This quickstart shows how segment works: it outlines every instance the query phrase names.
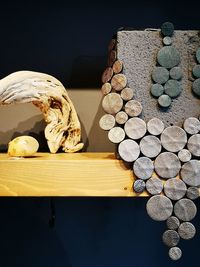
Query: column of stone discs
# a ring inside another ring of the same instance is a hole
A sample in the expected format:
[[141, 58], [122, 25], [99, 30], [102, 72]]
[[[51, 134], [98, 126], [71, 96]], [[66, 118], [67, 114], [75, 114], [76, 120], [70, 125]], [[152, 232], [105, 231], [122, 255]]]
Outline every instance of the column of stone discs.
[[163, 37], [163, 41], [164, 47], [160, 49], [157, 55], [157, 61], [158, 65], [153, 69], [152, 76], [153, 84], [151, 88], [151, 93], [154, 97], [158, 98], [158, 105], [164, 108], [168, 108], [171, 104], [173, 98], [177, 97], [182, 91], [182, 87], [180, 81], [182, 77], [182, 69], [178, 66], [180, 63], [180, 55], [177, 49], [172, 46], [172, 36], [174, 32], [174, 28], [173, 24], [169, 22], [164, 22], [161, 27], [161, 33]]
[[200, 95], [200, 47], [199, 47], [196, 52], [196, 57], [197, 63], [193, 68], [192, 73], [194, 77], [195, 80], [194, 81], [192, 87], [193, 92], [199, 97]]

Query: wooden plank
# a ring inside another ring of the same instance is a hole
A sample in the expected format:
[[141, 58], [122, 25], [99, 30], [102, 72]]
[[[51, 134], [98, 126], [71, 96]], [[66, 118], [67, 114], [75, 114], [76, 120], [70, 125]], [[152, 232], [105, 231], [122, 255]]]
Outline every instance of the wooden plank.
[[146, 192], [139, 194], [134, 193], [132, 189], [133, 182], [134, 180], [132, 170], [125, 167], [123, 161], [115, 159], [114, 153], [59, 153], [55, 154], [45, 153], [37, 153], [35, 157], [18, 159], [9, 158], [7, 154], [0, 154], [0, 196], [118, 196], [122, 197], [143, 196], [148, 196]]

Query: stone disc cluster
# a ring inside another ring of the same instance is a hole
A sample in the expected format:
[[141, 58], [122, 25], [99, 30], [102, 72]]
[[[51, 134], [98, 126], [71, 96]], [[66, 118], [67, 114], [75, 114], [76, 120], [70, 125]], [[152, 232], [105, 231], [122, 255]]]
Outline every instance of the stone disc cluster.
[[169, 22], [165, 22], [161, 27], [161, 33], [163, 37], [163, 41], [164, 47], [160, 49], [157, 55], [157, 61], [158, 65], [153, 69], [152, 76], [153, 84], [151, 87], [151, 93], [154, 97], [158, 98], [158, 103], [160, 107], [167, 108], [171, 105], [172, 99], [177, 97], [181, 93], [182, 89], [181, 83], [180, 81], [182, 77], [182, 69], [178, 66], [181, 62], [181, 58], [179, 53], [177, 49], [172, 45], [173, 41], [172, 40], [172, 36], [174, 32], [174, 28], [173, 24]]
[[196, 57], [197, 63], [193, 68], [192, 73], [195, 79], [192, 86], [192, 89], [195, 94], [200, 97], [200, 47], [199, 47], [196, 52]]
[[[153, 220], [160, 221], [166, 221], [167, 228], [162, 237], [164, 244], [169, 247], [169, 257], [173, 260], [177, 260], [182, 256], [182, 252], [178, 245], [181, 238], [187, 240], [193, 238], [196, 232], [195, 227], [190, 221], [195, 217], [197, 210], [194, 200], [199, 197], [200, 176], [200, 123], [199, 119], [192, 117], [185, 120], [182, 127], [174, 126], [165, 127], [164, 123], [159, 118], [153, 118], [146, 122], [141, 118], [143, 108], [140, 102], [134, 99], [133, 90], [128, 87], [128, 83], [126, 77], [123, 73], [123, 63], [117, 58], [116, 45], [116, 41], [114, 38], [109, 45], [109, 55], [108, 66], [102, 76], [102, 90], [103, 96], [102, 106], [106, 114], [101, 117], [99, 124], [102, 129], [108, 131], [108, 136], [109, 140], [117, 145], [120, 158], [124, 161], [132, 164], [134, 179], [133, 190], [139, 194], [146, 190], [151, 196], [147, 203], [147, 213]], [[172, 34], [169, 27], [163, 27], [162, 32], [167, 37]], [[171, 40], [164, 38], [166, 42]]]

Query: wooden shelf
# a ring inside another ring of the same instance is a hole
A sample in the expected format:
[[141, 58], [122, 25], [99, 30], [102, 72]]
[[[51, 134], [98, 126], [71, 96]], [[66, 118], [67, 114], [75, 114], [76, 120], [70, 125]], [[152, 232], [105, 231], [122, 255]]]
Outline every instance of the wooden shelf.
[[33, 158], [22, 158], [18, 159], [14, 158], [9, 158], [7, 154], [0, 154], [0, 196], [117, 196], [121, 197], [138, 196], [147, 196], [147, 193], [140, 194], [136, 194], [132, 191], [133, 177], [132, 171], [124, 166], [123, 162], [116, 159], [113, 153], [76, 153], [72, 154], [62, 153], [55, 154], [45, 153], [38, 153]]

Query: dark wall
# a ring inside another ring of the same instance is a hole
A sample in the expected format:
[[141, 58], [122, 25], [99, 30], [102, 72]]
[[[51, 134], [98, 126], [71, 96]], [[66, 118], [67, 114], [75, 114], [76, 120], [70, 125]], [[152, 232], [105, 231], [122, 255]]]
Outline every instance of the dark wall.
[[[116, 266], [114, 267], [135, 266], [139, 267], [182, 266], [194, 266], [199, 259], [200, 233], [199, 212], [194, 222], [197, 228], [197, 235], [193, 240], [182, 242], [183, 258], [177, 263], [170, 262], [167, 255], [167, 248], [161, 243], [161, 236], [165, 228], [165, 224], [152, 221], [147, 215], [145, 209], [146, 199], [98, 198], [58, 198], [54, 199], [56, 210], [56, 220], [54, 229], [49, 227], [50, 207], [48, 198], [39, 199], [25, 198], [0, 198], [0, 266], [5, 267], [102, 267]], [[57, 0], [45, 2], [27, 1], [23, 3], [18, 1], [14, 3], [10, 2], [1, 3], [0, 12], [0, 78], [14, 71], [25, 69], [45, 72], [53, 75], [60, 79], [65, 85], [74, 88], [79, 87], [84, 88], [100, 86], [100, 77], [106, 63], [107, 45], [111, 37], [120, 26], [127, 26], [136, 28], [155, 27], [160, 27], [161, 23], [167, 20], [172, 21], [177, 29], [200, 29], [199, 7], [191, 1], [185, 4], [181, 1], [133, 1], [123, 0], [119, 2], [113, 1], [85, 1], [81, 3]], [[200, 208], [199, 201], [197, 201], [198, 208]]]

